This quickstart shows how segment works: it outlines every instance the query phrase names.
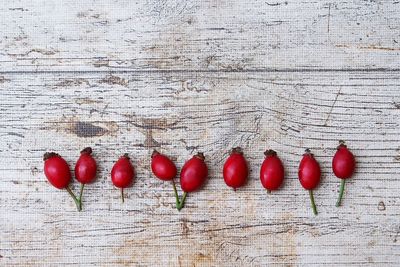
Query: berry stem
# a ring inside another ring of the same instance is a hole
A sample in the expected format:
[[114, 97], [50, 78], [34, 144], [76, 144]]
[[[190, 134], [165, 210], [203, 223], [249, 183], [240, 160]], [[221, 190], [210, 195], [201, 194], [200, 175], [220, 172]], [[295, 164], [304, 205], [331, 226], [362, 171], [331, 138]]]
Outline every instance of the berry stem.
[[317, 215], [318, 214], [316, 205], [314, 200], [313, 191], [311, 190], [309, 190], [309, 195], [311, 202], [312, 207], [314, 215]]
[[187, 195], [187, 192], [184, 192], [182, 199], [180, 202], [179, 206], [177, 206], [178, 211], [180, 211], [184, 206]]
[[121, 198], [123, 204], [124, 202], [124, 197], [123, 188], [120, 189], [121, 194]]
[[78, 199], [79, 201], [81, 211], [82, 209], [82, 198], [84, 189], [84, 185], [86, 184], [81, 183], [80, 192], [79, 199]]
[[340, 188], [339, 195], [338, 199], [336, 203], [336, 207], [339, 207], [341, 205], [341, 201], [343, 196], [345, 185], [345, 179], [342, 179], [341, 182]]
[[76, 198], [75, 194], [73, 193], [69, 187], [68, 185], [66, 188], [65, 188], [70, 195], [73, 199], [77, 207], [77, 210], [80, 211], [81, 211], [80, 201]]
[[179, 211], [180, 202], [176, 187], [174, 180], [172, 180], [172, 183], [175, 196], [176, 202], [176, 207]]
[[268, 194], [271, 194], [271, 190], [268, 189], [266, 190]]

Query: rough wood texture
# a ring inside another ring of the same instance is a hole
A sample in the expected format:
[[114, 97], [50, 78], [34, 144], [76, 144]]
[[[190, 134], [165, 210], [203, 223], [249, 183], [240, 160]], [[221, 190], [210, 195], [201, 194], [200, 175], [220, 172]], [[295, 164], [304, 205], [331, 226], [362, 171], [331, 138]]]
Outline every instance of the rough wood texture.
[[[400, 259], [400, 185], [399, 181], [400, 141], [399, 133], [400, 95], [400, 3], [396, 1], [145, 1], [112, 1], [81, 2], [76, 0], [61, 4], [57, 1], [10, 1], [0, 6], [0, 138], [0, 266], [84, 265], [103, 266], [131, 265], [198, 266], [257, 266], [274, 265], [297, 266], [398, 266]], [[62, 154], [73, 167], [81, 148], [91, 145], [100, 167], [98, 180], [86, 189], [83, 212], [78, 213], [67, 193], [53, 188], [44, 179], [42, 156], [44, 152], [52, 150]], [[174, 201], [171, 184], [154, 179], [149, 170], [149, 158], [154, 147], [174, 157], [179, 167], [195, 152], [204, 151], [210, 170], [210, 178], [203, 190], [189, 195], [186, 207], [179, 213], [173, 207]], [[345, 139], [357, 157], [357, 174], [348, 182], [342, 208], [334, 207], [340, 182], [331, 174], [330, 163], [339, 139]], [[306, 191], [302, 190], [297, 179], [297, 165], [306, 147], [313, 151], [323, 168], [323, 180], [315, 195], [320, 215], [313, 216]], [[246, 187], [235, 192], [226, 187], [221, 176], [223, 162], [232, 146], [241, 146], [250, 163], [252, 177]], [[287, 177], [283, 189], [269, 195], [261, 188], [258, 173], [265, 148], [276, 149], [286, 165]], [[126, 202], [121, 205], [118, 191], [111, 186], [109, 173], [114, 162], [125, 151], [132, 155], [138, 178], [132, 188], [126, 190]]]

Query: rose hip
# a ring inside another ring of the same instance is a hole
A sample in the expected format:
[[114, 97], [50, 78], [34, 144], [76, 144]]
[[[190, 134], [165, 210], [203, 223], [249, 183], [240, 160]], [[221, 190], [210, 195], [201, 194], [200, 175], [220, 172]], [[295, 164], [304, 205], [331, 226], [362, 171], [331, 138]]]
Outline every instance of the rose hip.
[[235, 147], [237, 148], [233, 148], [223, 167], [223, 175], [225, 183], [229, 186], [236, 190], [236, 188], [243, 186], [246, 182], [248, 177], [248, 168], [247, 163], [243, 155], [242, 149], [239, 147]]
[[81, 184], [79, 199], [81, 209], [82, 207], [82, 199], [84, 187], [85, 185], [94, 181], [96, 177], [97, 167], [96, 161], [95, 160], [92, 156], [92, 150], [89, 146], [81, 151], [81, 154], [75, 166], [75, 177]]
[[66, 161], [59, 155], [55, 153], [52, 152], [44, 154], [44, 171], [47, 178], [50, 183], [55, 187], [59, 189], [63, 189], [67, 187], [71, 180], [71, 175], [69, 167]]
[[187, 193], [196, 191], [203, 185], [206, 179], [208, 174], [208, 170], [207, 166], [204, 161], [205, 157], [204, 157], [203, 153], [198, 153], [185, 163], [181, 171], [180, 179], [180, 183], [181, 187], [184, 192], [182, 200], [177, 210], [181, 210], [183, 208], [187, 194]]
[[155, 149], [152, 155], [151, 168], [154, 175], [158, 178], [165, 181], [173, 180], [174, 178], [177, 174], [177, 169], [175, 165], [168, 157], [160, 153], [157, 151]]
[[314, 156], [309, 149], [306, 149], [306, 153], [304, 154], [302, 159], [300, 163], [298, 174], [300, 182], [303, 187], [304, 188], [309, 191], [309, 194], [314, 214], [317, 215], [317, 209], [315, 203], [313, 194], [313, 190], [317, 187], [320, 181], [321, 176], [321, 172], [319, 164], [314, 157]]
[[336, 205], [336, 208], [340, 206], [344, 191], [345, 184], [345, 180], [352, 176], [355, 170], [355, 164], [356, 166], [355, 158], [351, 151], [347, 147], [344, 143], [344, 141], [339, 141], [339, 145], [335, 154], [332, 161], [332, 168], [335, 176], [341, 179], [341, 183], [339, 195]]
[[119, 159], [114, 165], [112, 169], [111, 174], [112, 183], [121, 190], [121, 196], [122, 202], [124, 202], [124, 198], [123, 189], [129, 187], [132, 183], [134, 179], [134, 168], [132, 164], [128, 155], [129, 154], [124, 154], [124, 155], [119, 158]]
[[284, 179], [284, 168], [282, 162], [274, 150], [268, 150], [264, 152], [265, 156], [266, 156], [260, 170], [260, 179], [263, 186], [269, 192], [273, 190], [277, 190], [281, 185]]
[[73, 199], [79, 212], [81, 210], [79, 201], [69, 187], [69, 184], [71, 180], [71, 176], [70, 169], [67, 163], [59, 154], [53, 152], [49, 152], [44, 154], [43, 161], [44, 159], [44, 172], [46, 177], [51, 184], [58, 189], [66, 189], [67, 191]]
[[154, 175], [161, 180], [166, 181], [172, 181], [173, 188], [175, 196], [176, 202], [177, 209], [180, 205], [180, 201], [175, 184], [174, 179], [177, 174], [177, 170], [176, 166], [172, 161], [170, 158], [165, 155], [159, 153], [158, 151], [154, 150], [151, 157], [152, 158], [151, 163], [151, 168]]

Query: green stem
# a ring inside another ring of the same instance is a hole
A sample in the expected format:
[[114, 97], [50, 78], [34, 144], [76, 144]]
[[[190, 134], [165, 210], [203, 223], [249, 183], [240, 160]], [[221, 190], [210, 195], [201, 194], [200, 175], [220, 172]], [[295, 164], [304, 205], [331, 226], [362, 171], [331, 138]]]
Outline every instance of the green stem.
[[270, 194], [271, 194], [271, 190], [267, 189], [267, 193]]
[[176, 204], [177, 210], [180, 205], [180, 202], [176, 187], [174, 180], [172, 180], [173, 188], [175, 196], [176, 202]]
[[187, 195], [187, 192], [184, 192], [182, 199], [180, 202], [179, 206], [177, 206], [178, 211], [180, 211], [184, 206]]
[[318, 214], [316, 205], [314, 200], [313, 191], [311, 190], [309, 190], [309, 194], [310, 198], [313, 211], [314, 215], [317, 215]]
[[342, 179], [340, 187], [340, 190], [338, 199], [336, 203], [336, 207], [339, 207], [341, 205], [341, 201], [343, 196], [345, 185], [345, 179]]
[[80, 208], [82, 211], [82, 198], [85, 184], [81, 183], [79, 198]]
[[73, 199], [77, 207], [78, 211], [81, 211], [80, 202], [76, 197], [74, 193], [73, 193], [69, 187], [68, 185], [66, 188], [65, 188], [70, 195]]
[[120, 189], [121, 195], [122, 203], [124, 203], [124, 197], [123, 188]]

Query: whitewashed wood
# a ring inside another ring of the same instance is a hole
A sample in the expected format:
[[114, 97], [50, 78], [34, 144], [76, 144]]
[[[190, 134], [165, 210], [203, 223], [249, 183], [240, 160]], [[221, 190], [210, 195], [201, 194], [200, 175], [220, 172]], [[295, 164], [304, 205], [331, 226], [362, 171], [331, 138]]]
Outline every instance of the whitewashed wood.
[[[34, 2], [8, 2], [1, 7], [0, 82], [0, 265], [9, 266], [78, 265], [86, 266], [147, 265], [182, 266], [332, 266], [397, 266], [399, 261], [400, 213], [399, 153], [400, 73], [397, 43], [400, 5], [395, 1], [314, 2], [310, 1], [244, 2], [205, 1], [201, 3], [186, 1], [150, 1], [134, 4], [129, 1], [82, 3]], [[78, 213], [67, 193], [52, 188], [44, 178], [42, 156], [45, 151], [56, 150], [73, 166], [80, 149], [89, 145], [93, 146], [100, 168], [98, 180], [86, 189], [83, 212]], [[154, 147], [174, 157], [179, 168], [194, 153], [204, 150], [211, 177], [203, 189], [188, 196], [186, 208], [179, 213], [173, 207], [174, 200], [170, 184], [156, 180], [149, 171], [149, 158]], [[357, 156], [358, 167], [356, 175], [348, 182], [342, 208], [334, 208], [339, 182], [330, 172], [330, 161], [339, 139], [345, 139]], [[320, 214], [313, 217], [306, 191], [302, 190], [297, 179], [297, 166], [305, 147], [312, 148], [323, 169], [323, 181], [314, 193]], [[226, 187], [220, 173], [229, 148], [241, 145], [250, 163], [251, 177], [245, 188], [234, 192]], [[258, 172], [266, 147], [277, 150], [285, 163], [287, 178], [282, 189], [268, 196], [258, 181]], [[118, 191], [111, 186], [109, 173], [114, 162], [125, 151], [132, 155], [138, 178], [132, 188], [126, 190], [127, 201], [121, 205]]]
[[318, 1], [310, 0], [292, 1], [284, 0], [262, 1], [227, 1], [223, 0], [187, 1], [170, 0], [166, 1], [130, 1], [126, 0], [110, 1], [102, 0], [96, 1], [26, 1], [7, 1], [0, 6], [2, 37], [0, 44], [0, 70], [20, 71], [123, 70], [147, 71], [152, 70], [176, 70], [211, 71], [297, 69], [358, 69], [363, 68], [382, 69], [398, 69], [400, 46], [400, 4], [396, 1]]
[[[157, 262], [167, 265], [260, 265], [265, 264], [310, 265], [335, 264], [342, 265], [378, 264], [395, 266], [398, 260], [399, 205], [398, 128], [399, 74], [351, 72], [346, 75], [328, 72], [317, 76], [312, 73], [247, 74], [195, 74], [141, 75], [119, 74], [119, 78], [126, 86], [104, 84], [105, 74], [9, 74], [2, 86], [2, 150], [0, 154], [2, 164], [1, 195], [2, 225], [1, 260], [7, 264], [93, 264], [97, 265], [132, 264], [146, 265]], [[78, 213], [68, 195], [51, 187], [43, 177], [41, 156], [45, 151], [56, 150], [72, 164], [76, 160], [78, 150], [87, 145], [93, 145], [100, 167], [98, 182], [87, 187], [84, 212]], [[175, 157], [179, 166], [197, 150], [205, 152], [210, 169], [210, 180], [202, 191], [190, 195], [185, 209], [178, 213], [172, 206], [174, 201], [170, 184], [153, 179], [149, 171], [149, 157], [153, 146]], [[339, 138], [346, 139], [357, 156], [358, 162], [357, 175], [348, 183], [343, 208], [334, 207], [339, 181], [330, 173], [330, 159]], [[296, 168], [304, 147], [310, 147], [323, 167], [324, 178], [320, 188], [315, 193], [320, 214], [314, 218], [310, 209], [307, 193], [301, 189], [296, 177]], [[227, 149], [241, 144], [250, 162], [252, 172], [249, 184], [235, 193], [224, 185], [220, 172]], [[256, 174], [266, 146], [276, 149], [284, 161], [288, 175], [283, 189], [271, 195], [262, 190]], [[127, 203], [120, 204], [119, 193], [109, 182], [109, 172], [115, 159], [124, 152], [130, 153], [137, 168], [137, 182], [127, 191]], [[104, 128], [102, 136], [78, 137], [85, 133], [73, 131], [75, 122], [86, 122]], [[381, 202], [386, 206], [382, 211]]]

